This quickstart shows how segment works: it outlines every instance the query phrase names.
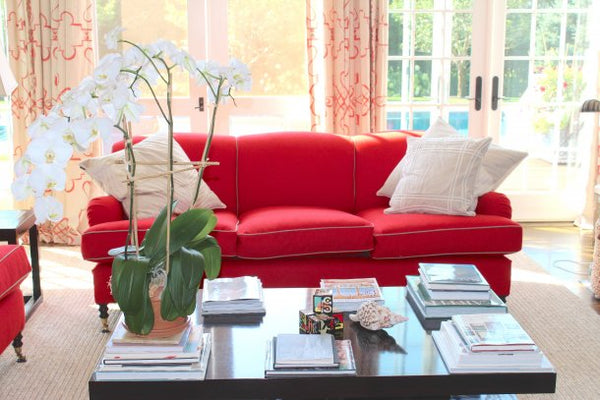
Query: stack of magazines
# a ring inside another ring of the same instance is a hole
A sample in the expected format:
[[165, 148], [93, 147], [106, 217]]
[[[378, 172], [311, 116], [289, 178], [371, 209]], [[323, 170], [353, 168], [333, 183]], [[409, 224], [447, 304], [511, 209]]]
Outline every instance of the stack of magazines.
[[153, 338], [134, 334], [128, 331], [125, 327], [121, 316], [100, 360], [95, 372], [96, 379], [106, 381], [137, 380], [204, 380], [211, 349], [211, 334], [202, 332], [202, 326], [194, 325], [190, 323], [183, 331], [168, 337]]
[[379, 303], [383, 303], [384, 301], [381, 290], [376, 279], [377, 278], [357, 278], [355, 279], [321, 279], [320, 283], [320, 287], [324, 289], [328, 289], [332, 290], [333, 296], [333, 306], [335, 311], [339, 312], [356, 311], [363, 302], [372, 301]]
[[419, 276], [407, 276], [407, 299], [418, 318], [426, 329], [439, 329], [441, 322], [456, 314], [485, 313], [507, 313], [507, 305], [493, 292], [485, 279], [473, 264], [419, 263]]
[[454, 315], [452, 319], [441, 323], [440, 331], [432, 332], [432, 336], [450, 373], [497, 372], [553, 372], [553, 367], [534, 342], [512, 315], [508, 314], [482, 314]]
[[211, 315], [223, 315], [246, 314], [265, 315], [262, 283], [259, 278], [252, 276], [243, 276], [232, 278], [218, 278], [210, 280], [205, 279], [203, 284], [201, 308], [202, 306], [202, 315], [206, 316]]
[[267, 343], [267, 351], [265, 369], [265, 376], [269, 378], [342, 375], [356, 375], [356, 368], [350, 340], [334, 340], [334, 336], [330, 334], [279, 334]]

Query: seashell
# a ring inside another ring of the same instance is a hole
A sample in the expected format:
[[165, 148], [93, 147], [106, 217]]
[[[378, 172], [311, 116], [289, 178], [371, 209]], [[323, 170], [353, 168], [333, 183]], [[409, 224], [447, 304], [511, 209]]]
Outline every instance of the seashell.
[[387, 307], [379, 304], [373, 301], [362, 303], [355, 314], [350, 314], [349, 316], [352, 321], [359, 322], [362, 327], [371, 330], [377, 330], [390, 327], [409, 319], [399, 314], [394, 313]]

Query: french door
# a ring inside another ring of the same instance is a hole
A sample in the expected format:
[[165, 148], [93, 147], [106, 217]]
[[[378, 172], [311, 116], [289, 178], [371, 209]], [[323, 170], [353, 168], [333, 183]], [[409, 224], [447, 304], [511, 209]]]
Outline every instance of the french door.
[[390, 43], [388, 78], [388, 128], [425, 129], [440, 114], [461, 133], [473, 137], [490, 136], [502, 146], [526, 151], [530, 154], [499, 189], [511, 197], [514, 218], [524, 221], [562, 220], [571, 221], [577, 216], [583, 200], [582, 179], [586, 174], [582, 168], [590, 149], [582, 147], [585, 137], [579, 118], [578, 108], [585, 98], [595, 96], [598, 63], [597, 56], [590, 57], [589, 48], [593, 43], [590, 22], [598, 20], [598, 5], [589, 0], [390, 0]]

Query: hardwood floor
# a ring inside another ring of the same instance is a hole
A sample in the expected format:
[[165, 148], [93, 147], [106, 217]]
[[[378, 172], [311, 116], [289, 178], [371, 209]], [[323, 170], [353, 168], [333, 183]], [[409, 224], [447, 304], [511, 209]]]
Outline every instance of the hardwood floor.
[[561, 280], [571, 291], [584, 300], [589, 302], [591, 307], [600, 315], [600, 300], [595, 299], [589, 285], [589, 275], [590, 267], [593, 256], [593, 232], [589, 230], [581, 230], [571, 224], [561, 223], [551, 225], [543, 223], [522, 223], [524, 229], [523, 240], [523, 251], [551, 274]]

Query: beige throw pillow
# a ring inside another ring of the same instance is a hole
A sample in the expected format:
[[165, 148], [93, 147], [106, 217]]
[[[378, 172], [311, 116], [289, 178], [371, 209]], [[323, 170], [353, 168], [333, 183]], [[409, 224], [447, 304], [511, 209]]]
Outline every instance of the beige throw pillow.
[[[496, 190], [508, 176], [529, 153], [505, 148], [494, 144], [491, 144], [482, 161], [480, 173], [476, 180], [475, 187], [475, 192], [476, 196], [480, 196], [488, 192]], [[436, 121], [421, 137], [425, 138], [462, 137], [453, 127], [440, 117]], [[401, 177], [402, 165], [403, 161], [401, 160], [392, 171], [383, 185], [376, 194], [379, 196], [391, 197], [397, 184]]]
[[[136, 171], [136, 178], [147, 177], [151, 178], [137, 180], [135, 186], [135, 200], [137, 204], [137, 218], [155, 217], [167, 203], [167, 176], [159, 176], [167, 171], [168, 147], [168, 136], [164, 134], [154, 134], [133, 146], [135, 156], [137, 164]], [[126, 153], [122, 150], [104, 156], [87, 159], [81, 162], [80, 166], [108, 194], [122, 202], [125, 212], [129, 217], [130, 197], [126, 182], [127, 174], [127, 167], [124, 162]], [[174, 181], [175, 185], [174, 198], [177, 202], [175, 213], [181, 213], [189, 208], [194, 194], [197, 180], [197, 174], [195, 170], [174, 173]], [[198, 208], [207, 208], [214, 209], [226, 207], [206, 183], [202, 181], [198, 198], [193, 207]], [[175, 140], [173, 146], [173, 152], [174, 162], [186, 163], [190, 161], [184, 151]], [[190, 164], [173, 167], [177, 170], [189, 168]]]
[[390, 208], [386, 209], [384, 213], [423, 213], [473, 216], [477, 198], [474, 190], [475, 182], [481, 166], [481, 162], [491, 142], [492, 138], [478, 139], [468, 139], [460, 137], [448, 138], [408, 138], [407, 150], [402, 163], [401, 176], [390, 200]]

